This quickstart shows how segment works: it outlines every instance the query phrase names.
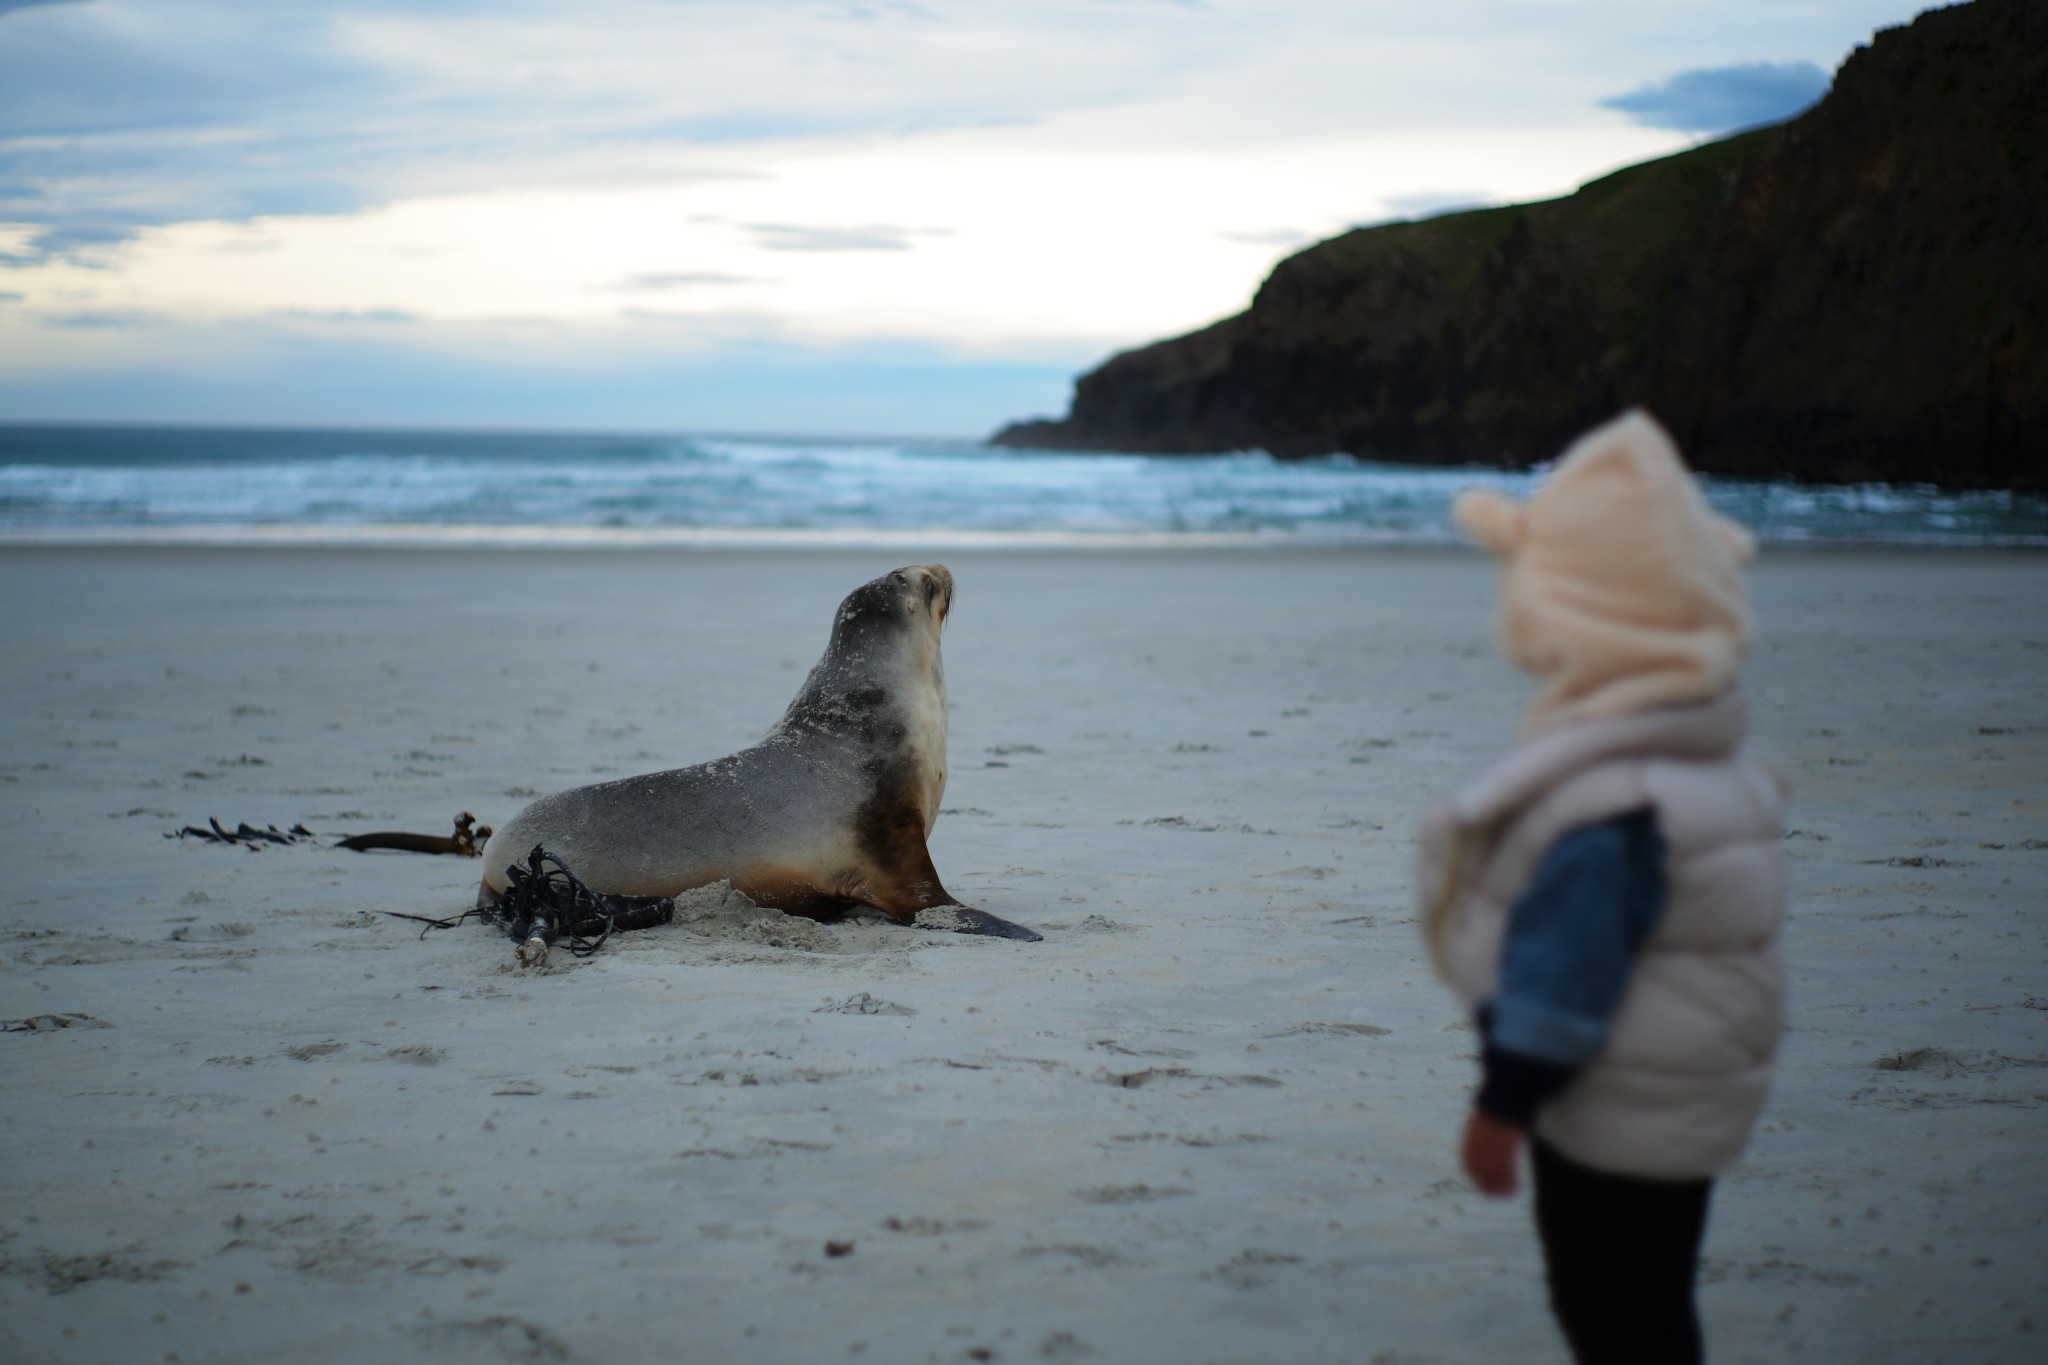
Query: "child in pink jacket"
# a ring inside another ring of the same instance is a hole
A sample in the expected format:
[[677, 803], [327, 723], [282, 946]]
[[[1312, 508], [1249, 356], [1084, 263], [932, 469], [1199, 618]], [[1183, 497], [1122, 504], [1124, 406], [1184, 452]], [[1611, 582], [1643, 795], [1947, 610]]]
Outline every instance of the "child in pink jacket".
[[1528, 1144], [1553, 1308], [1579, 1361], [1650, 1365], [1702, 1358], [1692, 1287], [1713, 1178], [1738, 1157], [1764, 1101], [1783, 1020], [1784, 973], [1775, 942], [1785, 902], [1780, 854], [1783, 794], [1776, 778], [1744, 750], [1745, 714], [1735, 675], [1750, 632], [1740, 570], [1754, 542], [1708, 508], [1665, 432], [1637, 411], [1582, 437], [1524, 506], [1491, 491], [1466, 492], [1453, 506], [1455, 520], [1502, 561], [1499, 637], [1506, 656], [1541, 682], [1516, 745], [1425, 821], [1420, 864], [1425, 936], [1435, 963], [1482, 1031], [1482, 1079], [1464, 1130], [1461, 1162], [1488, 1195], [1513, 1195], [1521, 1149]]

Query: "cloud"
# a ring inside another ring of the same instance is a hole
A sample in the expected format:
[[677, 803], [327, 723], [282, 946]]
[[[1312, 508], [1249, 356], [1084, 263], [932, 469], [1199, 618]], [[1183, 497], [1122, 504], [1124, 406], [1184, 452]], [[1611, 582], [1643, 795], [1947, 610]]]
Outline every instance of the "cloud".
[[[1187, 15], [1166, 7], [1104, 8], [1094, 0], [842, 5], [806, 0], [701, 0], [683, 5], [614, 0], [493, 6], [470, 0], [328, 0], [321, 4], [250, 6], [243, 0], [102, 0], [8, 11], [0, 79], [0, 220], [51, 229], [34, 250], [43, 258], [86, 259], [120, 238], [83, 234], [192, 221], [353, 212], [424, 194], [485, 192], [511, 185], [558, 188], [654, 185], [747, 174], [747, 148], [894, 139], [939, 129], [1026, 126], [1058, 110], [1122, 103], [1159, 87], [1183, 61], [1155, 59], [1162, 28], [1186, 28]], [[902, 250], [907, 243], [832, 244], [822, 238], [784, 250]]]
[[376, 172], [366, 159], [376, 127], [351, 127], [350, 108], [374, 107], [397, 92], [378, 65], [351, 52], [330, 18], [309, 6], [235, 9], [204, 0], [171, 0], [147, 6], [108, 3], [40, 6], [6, 15], [0, 66], [0, 220], [42, 227], [29, 245], [35, 257], [88, 261], [146, 228], [191, 219], [250, 217], [266, 213], [346, 211], [369, 201]]
[[857, 226], [828, 226], [780, 223], [750, 223], [744, 225], [762, 249], [776, 251], [811, 252], [908, 251], [914, 247], [916, 237], [950, 235], [949, 230], [938, 228], [914, 228], [888, 224], [872, 224]]
[[365, 323], [382, 324], [405, 324], [415, 322], [417, 316], [407, 311], [392, 309], [346, 310], [320, 310], [293, 308], [276, 310], [269, 316], [294, 321], [345, 324]]
[[347, 55], [317, 14], [289, 6], [230, 14], [207, 5], [171, 2], [141, 11], [118, 5], [44, 8], [8, 21], [8, 42], [0, 48], [0, 119], [11, 139], [30, 135], [64, 137], [169, 128], [190, 129], [263, 119], [303, 103], [309, 96], [362, 95], [378, 80], [375, 66]]
[[118, 223], [73, 221], [36, 232], [29, 239], [30, 250], [38, 255], [71, 254], [83, 248], [112, 245], [131, 240], [135, 235], [135, 227]]
[[659, 292], [708, 286], [734, 286], [776, 283], [772, 279], [735, 273], [714, 271], [679, 271], [675, 272], [647, 272], [628, 275], [608, 287], [613, 291], [628, 293]]
[[1489, 206], [1499, 202], [1498, 198], [1483, 190], [1471, 189], [1423, 190], [1389, 196], [1382, 201], [1388, 209], [1400, 218], [1419, 219]]
[[42, 316], [39, 320], [44, 326], [68, 329], [123, 329], [147, 324], [157, 320], [153, 315], [130, 310], [98, 309]]
[[1818, 65], [1804, 61], [1779, 63], [1762, 62], [1682, 71], [1662, 82], [1599, 101], [1600, 106], [1623, 112], [1638, 124], [1684, 132], [1713, 134], [1782, 121], [1802, 112], [1826, 92], [1830, 79]]
[[[1735, 38], [1826, 56], [1863, 15], [1896, 19], [1903, 0], [1836, 0], [1817, 8], [1763, 0], [1692, 0], [1645, 37], [1632, 0], [1575, 0], [1560, 13], [1492, 0], [1440, 0], [1424, 8], [1303, 0], [1209, 6], [1093, 0], [927, 0], [921, 4], [819, 0], [523, 0], [334, 0], [265, 6], [238, 0], [119, 0], [31, 5], [0, 1], [0, 220], [49, 230], [31, 250], [44, 259], [103, 260], [126, 234], [180, 222], [353, 213], [427, 195], [650, 187], [756, 174], [793, 152], [859, 151], [960, 129], [1090, 155], [1116, 139], [1139, 150], [1204, 148], [1443, 126], [1528, 126], [1532, 109], [1581, 111], [1621, 73], [1724, 57]], [[1673, 105], [1697, 71], [1611, 103], [1652, 126], [1697, 128], [1705, 114]], [[908, 238], [843, 238], [786, 236], [773, 250], [902, 252]], [[1776, 104], [1717, 117], [1751, 122], [1788, 112]]]
[[1282, 227], [1256, 230], [1224, 230], [1216, 234], [1221, 240], [1255, 246], [1291, 247], [1309, 242], [1317, 239], [1317, 234], [1299, 229]]

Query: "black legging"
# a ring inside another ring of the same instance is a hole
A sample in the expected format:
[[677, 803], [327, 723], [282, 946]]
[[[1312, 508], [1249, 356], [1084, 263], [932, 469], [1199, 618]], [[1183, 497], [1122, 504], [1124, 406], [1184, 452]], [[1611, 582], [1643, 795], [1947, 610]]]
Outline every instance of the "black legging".
[[1699, 1365], [1704, 1356], [1693, 1294], [1698, 1255], [1713, 1181], [1665, 1182], [1609, 1175], [1575, 1162], [1539, 1139], [1533, 1143], [1535, 1215], [1547, 1263], [1551, 1304], [1579, 1365]]

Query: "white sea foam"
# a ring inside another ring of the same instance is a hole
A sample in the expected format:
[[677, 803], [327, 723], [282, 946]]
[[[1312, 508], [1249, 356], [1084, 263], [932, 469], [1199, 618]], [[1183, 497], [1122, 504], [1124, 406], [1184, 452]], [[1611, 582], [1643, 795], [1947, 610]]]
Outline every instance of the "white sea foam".
[[[1537, 476], [1493, 470], [1372, 464], [1341, 457], [1282, 462], [1260, 453], [1183, 457], [1002, 451], [969, 442], [585, 436], [555, 434], [279, 432], [64, 428], [0, 428], [0, 540], [15, 543], [400, 543], [449, 546], [812, 545], [1026, 546], [1447, 543], [1455, 539], [1445, 512], [1456, 491], [1479, 482], [1524, 495]], [[2048, 500], [2001, 491], [1960, 492], [1913, 486], [1822, 487], [1709, 479], [1708, 496], [1726, 514], [1779, 545], [1877, 544], [1967, 547], [2048, 547]]]

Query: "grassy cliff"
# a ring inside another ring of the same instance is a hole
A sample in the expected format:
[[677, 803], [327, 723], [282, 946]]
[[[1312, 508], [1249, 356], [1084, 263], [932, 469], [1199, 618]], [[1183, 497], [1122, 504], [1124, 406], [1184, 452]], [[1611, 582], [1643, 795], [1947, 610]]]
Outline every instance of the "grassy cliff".
[[1798, 119], [1615, 172], [1561, 199], [1354, 230], [1281, 261], [1245, 312], [1188, 335], [1120, 354], [1080, 379], [1066, 419], [1013, 424], [995, 437], [999, 444], [1175, 453], [1261, 447], [1284, 457], [1343, 451], [1372, 459], [1529, 462], [1552, 456], [1575, 432], [1627, 405], [1646, 405], [1670, 426], [1696, 465], [1709, 471], [1830, 481], [1882, 479], [2025, 488], [2048, 487], [2048, 10], [2039, 0], [1975, 0], [1883, 32], [1844, 62], [1826, 99]]

